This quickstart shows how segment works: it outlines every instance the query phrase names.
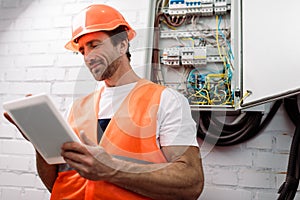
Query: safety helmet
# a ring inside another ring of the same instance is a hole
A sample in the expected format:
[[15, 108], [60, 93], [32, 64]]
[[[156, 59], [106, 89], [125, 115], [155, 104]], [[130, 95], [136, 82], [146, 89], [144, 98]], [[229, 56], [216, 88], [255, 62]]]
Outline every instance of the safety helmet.
[[109, 6], [101, 4], [95, 4], [97, 5], [92, 5], [84, 9], [77, 15], [73, 18], [72, 27], [72, 38], [65, 46], [66, 49], [71, 50], [75, 52], [79, 52], [78, 40], [80, 37], [86, 34], [99, 31], [108, 31], [113, 30], [122, 25], [127, 26], [127, 34], [129, 40], [133, 39], [136, 33], [125, 20], [123, 16], [115, 9]]

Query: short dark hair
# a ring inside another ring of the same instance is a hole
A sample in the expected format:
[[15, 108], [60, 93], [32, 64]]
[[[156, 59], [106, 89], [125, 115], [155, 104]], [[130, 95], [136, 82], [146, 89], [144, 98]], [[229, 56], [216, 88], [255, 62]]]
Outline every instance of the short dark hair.
[[[120, 27], [119, 25], [116, 29], [109, 31], [105, 31], [105, 32], [111, 39], [112, 44], [115, 46], [122, 42], [122, 41], [127, 40], [128, 40], [128, 36], [127, 32], [128, 28], [126, 26], [122, 25]], [[127, 57], [130, 62], [131, 59], [131, 55], [129, 51], [129, 42], [128, 44], [128, 48], [126, 52]]]

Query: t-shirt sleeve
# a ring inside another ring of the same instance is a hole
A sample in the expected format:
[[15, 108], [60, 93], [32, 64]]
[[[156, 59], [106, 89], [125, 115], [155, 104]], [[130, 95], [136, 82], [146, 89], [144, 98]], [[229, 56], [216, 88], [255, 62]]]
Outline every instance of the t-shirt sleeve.
[[166, 88], [162, 94], [158, 112], [157, 127], [157, 131], [158, 135], [157, 135], [160, 146], [176, 146], [180, 145], [189, 146], [198, 146], [196, 130], [196, 124], [192, 117], [190, 107], [187, 99], [183, 95], [176, 91], [170, 88]]

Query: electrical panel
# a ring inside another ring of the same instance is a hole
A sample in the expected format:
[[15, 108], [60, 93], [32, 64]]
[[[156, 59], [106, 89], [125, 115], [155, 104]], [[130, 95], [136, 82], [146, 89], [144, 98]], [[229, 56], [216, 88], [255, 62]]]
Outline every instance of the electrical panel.
[[183, 94], [188, 100], [192, 108], [213, 107], [233, 107], [235, 103], [234, 95], [233, 78], [235, 73], [233, 64], [234, 56], [232, 52], [231, 41], [231, 2], [227, 0], [163, 0], [156, 3], [155, 23], [154, 48], [152, 60], [154, 64], [152, 68], [151, 77], [152, 81], [173, 88]]
[[297, 26], [297, 15], [300, 2], [296, 0], [287, 0], [288, 4], [293, 6], [285, 7], [270, 0], [261, 1], [257, 0], [246, 1], [240, 0], [158, 0], [149, 2], [152, 12], [149, 17], [149, 26], [154, 28], [149, 34], [149, 41], [152, 45], [151, 52], [147, 53], [151, 67], [146, 76], [155, 82], [173, 88], [183, 94], [189, 101], [192, 110], [233, 109], [244, 109], [289, 96], [300, 93], [299, 62], [299, 52], [300, 40], [297, 39], [300, 31], [300, 26]]

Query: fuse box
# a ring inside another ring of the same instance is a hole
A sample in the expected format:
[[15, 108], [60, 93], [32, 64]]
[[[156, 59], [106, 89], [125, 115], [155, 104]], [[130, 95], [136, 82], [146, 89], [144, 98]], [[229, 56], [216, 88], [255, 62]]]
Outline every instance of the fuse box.
[[227, 0], [170, 0], [168, 1], [158, 1], [156, 7], [157, 13], [155, 13], [157, 33], [154, 39], [158, 46], [159, 51], [153, 52], [154, 63], [156, 67], [152, 68], [151, 77], [153, 81], [175, 89], [183, 94], [188, 100], [191, 106], [195, 108], [208, 107], [234, 107], [234, 95], [232, 78], [234, 75], [233, 56], [231, 44], [231, 2]]

